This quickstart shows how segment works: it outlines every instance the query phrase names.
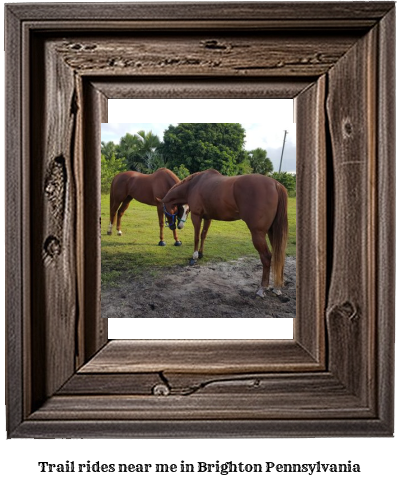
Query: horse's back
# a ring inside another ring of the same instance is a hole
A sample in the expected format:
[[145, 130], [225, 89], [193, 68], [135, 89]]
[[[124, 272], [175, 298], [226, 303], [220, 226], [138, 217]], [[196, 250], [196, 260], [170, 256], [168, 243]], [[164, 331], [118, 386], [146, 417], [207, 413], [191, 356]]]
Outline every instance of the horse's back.
[[277, 186], [278, 182], [272, 178], [259, 174], [252, 174], [232, 176], [226, 176], [221, 174], [215, 170], [211, 169], [199, 174], [196, 186], [201, 191], [209, 197], [217, 198], [220, 193], [226, 194], [231, 193], [239, 204], [253, 201], [255, 199], [268, 205], [278, 200]]
[[162, 199], [166, 194], [176, 183], [180, 181], [178, 177], [174, 175], [174, 173], [164, 167], [151, 174], [142, 174], [140, 173], [131, 180], [129, 184], [129, 190], [133, 198], [142, 203], [155, 206], [158, 206], [158, 199]]
[[128, 185], [133, 181], [138, 180], [143, 181], [147, 175], [141, 173], [136, 171], [127, 171], [117, 174], [114, 178], [112, 184], [114, 186], [118, 186], [123, 187], [124, 185]]
[[120, 184], [134, 177], [138, 174], [141, 174], [134, 171], [125, 171], [127, 172], [118, 173], [113, 179], [112, 185], [113, 184]]
[[234, 194], [233, 180], [234, 178], [222, 175], [216, 170], [210, 169], [195, 175], [190, 185], [190, 190], [188, 202], [193, 213], [196, 212], [200, 214], [206, 219], [211, 219], [225, 221], [231, 221], [239, 219], [238, 209], [235, 201]]

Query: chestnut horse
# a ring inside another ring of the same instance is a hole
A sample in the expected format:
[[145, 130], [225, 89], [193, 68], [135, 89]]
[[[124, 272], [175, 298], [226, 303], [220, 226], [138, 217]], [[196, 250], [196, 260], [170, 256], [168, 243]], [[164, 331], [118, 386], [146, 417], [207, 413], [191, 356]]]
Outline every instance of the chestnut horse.
[[[229, 177], [221, 175], [218, 171], [211, 169], [193, 174], [174, 186], [162, 200], [166, 216], [178, 212], [178, 205], [185, 204], [189, 205], [195, 232], [194, 241], [194, 252], [190, 264], [195, 263], [197, 259], [203, 256], [204, 243], [212, 220], [231, 221], [242, 219], [247, 225], [251, 233], [253, 244], [260, 256], [263, 267], [263, 274], [260, 288], [257, 293], [260, 297], [264, 297], [264, 288], [269, 288], [270, 268], [273, 264], [274, 281], [276, 294], [281, 294], [280, 288], [284, 282], [284, 269], [288, 230], [287, 205], [287, 191], [283, 185], [271, 178], [258, 174], [253, 174]], [[273, 250], [273, 258], [266, 241], [267, 233]], [[201, 234], [201, 243], [199, 248], [201, 221], [205, 220]]]
[[[171, 187], [172, 187], [181, 180], [172, 172], [164, 167], [156, 171], [152, 174], [144, 174], [133, 171], [124, 172], [115, 176], [111, 184], [110, 197], [110, 222], [107, 234], [112, 235], [112, 229], [117, 212], [117, 235], [122, 236], [121, 225], [121, 219], [124, 213], [133, 199], [145, 204], [157, 207], [160, 231], [160, 239], [159, 246], [165, 246], [164, 237], [164, 220], [163, 205], [158, 201], [164, 197]], [[179, 229], [183, 228], [187, 215], [188, 208], [181, 205], [178, 210]], [[176, 246], [182, 245], [178, 238], [176, 226], [173, 231]]]

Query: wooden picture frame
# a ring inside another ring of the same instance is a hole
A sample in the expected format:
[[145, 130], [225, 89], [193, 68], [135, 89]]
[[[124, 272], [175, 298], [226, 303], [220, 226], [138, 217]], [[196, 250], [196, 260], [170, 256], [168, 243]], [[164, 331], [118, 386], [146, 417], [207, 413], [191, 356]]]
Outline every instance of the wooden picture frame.
[[[394, 272], [394, 175], [395, 167], [394, 60], [395, 9], [393, 2], [241, 3], [179, 4], [10, 4], [6, 6], [6, 207], [7, 426], [9, 438], [103, 437], [392, 436], [393, 430]], [[298, 285], [294, 339], [286, 341], [107, 341], [107, 323], [100, 316], [100, 121], [106, 121], [107, 98], [245, 98], [288, 97], [296, 100], [298, 208], [297, 253]]]

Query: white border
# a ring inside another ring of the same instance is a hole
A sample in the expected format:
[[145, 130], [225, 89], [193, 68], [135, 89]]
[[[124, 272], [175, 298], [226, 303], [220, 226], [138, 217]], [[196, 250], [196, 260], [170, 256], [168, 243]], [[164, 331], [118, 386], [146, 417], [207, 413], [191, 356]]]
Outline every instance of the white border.
[[[132, 100], [110, 99], [108, 103], [108, 124], [102, 124], [103, 129], [119, 123], [129, 124], [144, 123], [156, 124], [163, 120], [178, 120], [190, 123], [218, 123], [222, 120], [232, 122], [263, 123], [265, 127], [275, 125], [286, 127], [292, 123], [293, 105], [293, 100], [261, 100], [247, 99], [243, 100], [209, 99], [166, 99]], [[109, 318], [108, 323], [108, 339], [115, 339], [293, 339], [293, 319], [247, 318], [162, 318]], [[169, 122], [174, 125], [180, 122]]]

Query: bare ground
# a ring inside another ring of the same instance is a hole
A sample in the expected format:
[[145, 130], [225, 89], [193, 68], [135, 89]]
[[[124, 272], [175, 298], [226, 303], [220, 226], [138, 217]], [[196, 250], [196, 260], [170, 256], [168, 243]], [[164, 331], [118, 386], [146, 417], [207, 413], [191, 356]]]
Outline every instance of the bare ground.
[[107, 318], [158, 317], [186, 317], [190, 318], [211, 317], [252, 318], [256, 317], [271, 318], [294, 318], [296, 313], [296, 257], [287, 257], [285, 268], [285, 283], [282, 296], [277, 296], [269, 290], [263, 298], [256, 296], [262, 273], [262, 266], [258, 258], [241, 258], [233, 262], [219, 263], [207, 263], [203, 262], [199, 265], [161, 269], [153, 276], [141, 276], [135, 280], [123, 278], [119, 281], [117, 286], [102, 289], [102, 316]]

